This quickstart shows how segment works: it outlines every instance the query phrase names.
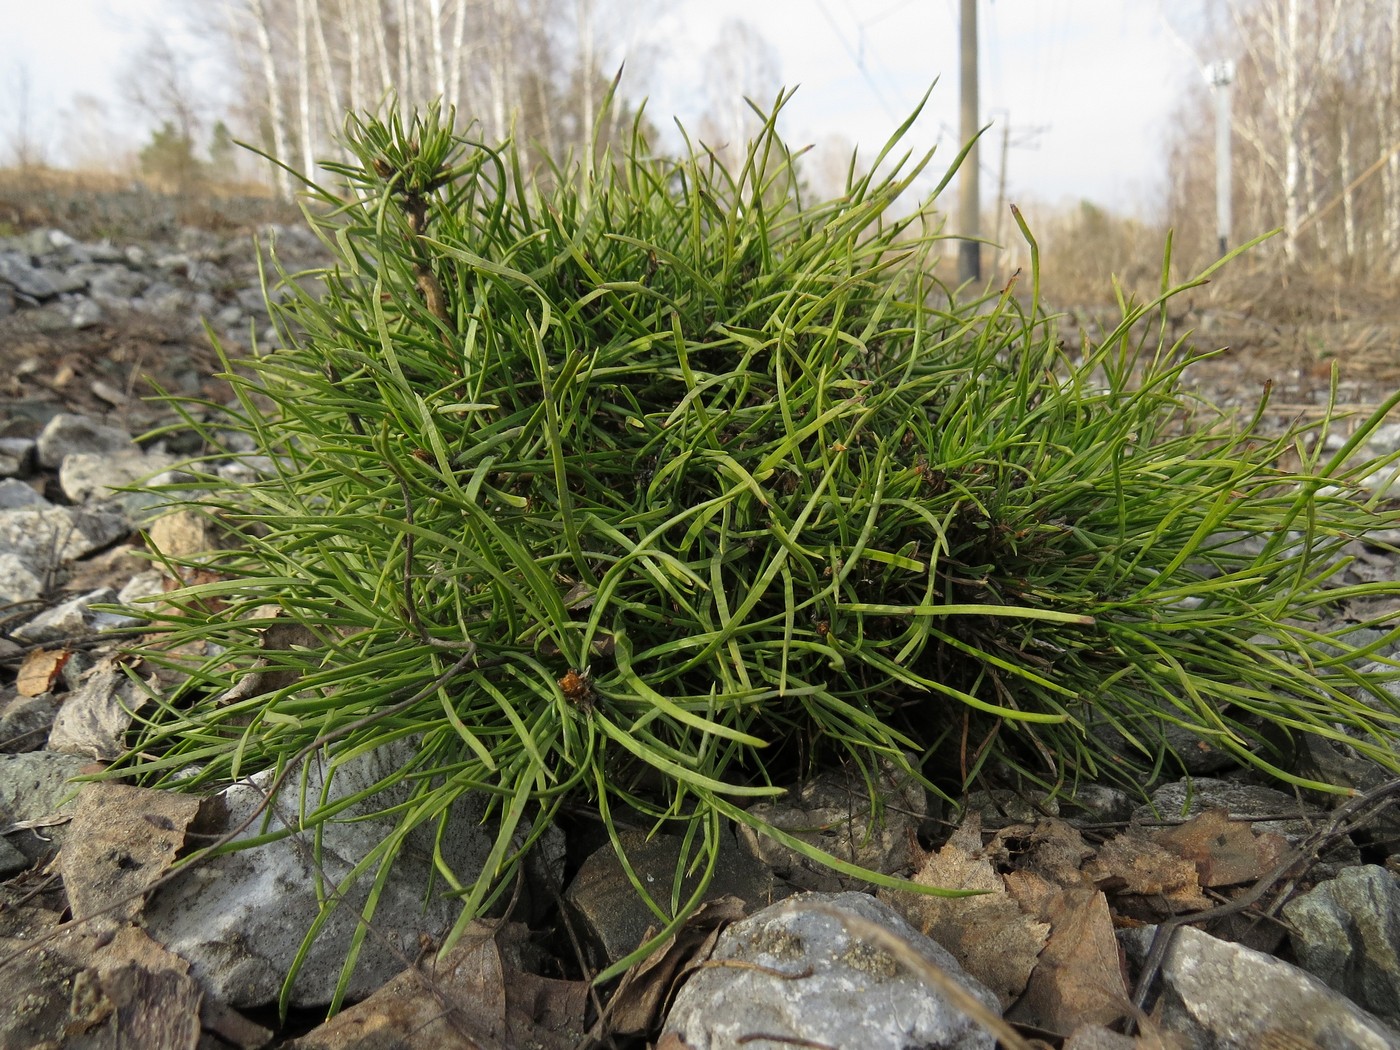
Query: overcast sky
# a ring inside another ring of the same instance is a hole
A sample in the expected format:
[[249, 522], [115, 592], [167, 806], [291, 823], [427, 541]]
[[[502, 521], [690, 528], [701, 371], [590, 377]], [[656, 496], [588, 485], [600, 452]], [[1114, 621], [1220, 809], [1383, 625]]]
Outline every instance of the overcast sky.
[[[1201, 76], [1193, 57], [1178, 41], [1192, 34], [1191, 14], [1199, 0], [981, 0], [982, 119], [993, 123], [982, 150], [985, 203], [996, 200], [1003, 129], [1010, 128], [1007, 181], [1009, 199], [1058, 202], [1087, 199], [1115, 209], [1151, 214], [1163, 193], [1165, 147], [1172, 111], [1186, 86]], [[649, 112], [661, 124], [674, 114], [693, 124], [703, 104], [708, 52], [728, 18], [745, 19], [774, 46], [781, 83], [800, 88], [786, 112], [785, 133], [794, 142], [814, 142], [835, 133], [873, 153], [935, 80], [940, 81], [908, 144], [913, 148], [937, 144], [948, 159], [956, 152], [958, 0], [677, 0], [661, 18], [647, 4], [631, 5], [649, 20], [631, 29], [630, 36], [653, 39]], [[93, 94], [122, 110], [117, 76], [162, 7], [162, 0], [0, 0], [0, 145], [13, 134], [18, 76], [27, 71], [30, 111], [41, 127], [51, 127], [77, 91]]]

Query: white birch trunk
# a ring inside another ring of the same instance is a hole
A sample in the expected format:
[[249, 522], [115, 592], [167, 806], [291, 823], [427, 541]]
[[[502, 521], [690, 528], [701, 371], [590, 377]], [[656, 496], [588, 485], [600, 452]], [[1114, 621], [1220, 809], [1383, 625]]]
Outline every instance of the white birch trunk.
[[299, 128], [301, 140], [301, 172], [308, 177], [313, 177], [315, 148], [313, 137], [311, 89], [311, 73], [309, 57], [309, 21], [308, 0], [296, 0], [296, 32], [298, 104]]
[[494, 140], [499, 141], [506, 136], [509, 126], [509, 108], [507, 99], [509, 75], [509, 15], [504, 0], [491, 0], [492, 18], [491, 54], [489, 61], [489, 83], [492, 126], [491, 131]]
[[460, 111], [464, 110], [462, 90], [462, 72], [464, 59], [467, 6], [467, 0], [456, 0], [455, 4], [452, 43], [447, 90], [447, 100]]
[[1352, 144], [1350, 123], [1344, 115], [1339, 124], [1339, 160], [1341, 181], [1344, 188], [1342, 204], [1343, 220], [1343, 243], [1346, 260], [1349, 265], [1354, 265], [1358, 257], [1357, 235], [1355, 209], [1355, 194], [1351, 186], [1353, 176], [1351, 158]]
[[[285, 112], [282, 103], [281, 84], [273, 51], [264, 0], [249, 0], [258, 48], [261, 57], [264, 83], [267, 94], [267, 115], [271, 127], [273, 156], [284, 163], [288, 161]], [[291, 199], [290, 176], [280, 167], [274, 166], [273, 175], [275, 191], [281, 199]]]
[[360, 4], [353, 0], [345, 6], [344, 22], [347, 41], [350, 109], [358, 113], [364, 109], [363, 68], [363, 40]]
[[409, 5], [412, 0], [398, 0], [398, 40], [397, 57], [398, 65], [397, 82], [393, 85], [401, 100], [411, 99], [409, 15]]
[[374, 42], [377, 65], [377, 80], [372, 89], [371, 105], [376, 105], [381, 101], [384, 94], [394, 84], [392, 63], [388, 47], [384, 13], [381, 0], [362, 0], [368, 13], [367, 22], [370, 33], [370, 39]]
[[429, 0], [428, 5], [429, 16], [428, 39], [433, 68], [433, 77], [432, 90], [438, 99], [445, 99], [447, 83], [443, 37], [444, 13], [441, 0]]
[[1298, 63], [1299, 29], [1299, 0], [1285, 0], [1285, 21], [1280, 60], [1283, 83], [1280, 110], [1280, 129], [1284, 138], [1283, 205], [1283, 251], [1287, 259], [1295, 259], [1297, 248], [1297, 231], [1301, 216], [1300, 178], [1301, 174], [1301, 154], [1299, 140], [1302, 131], [1299, 109], [1300, 88]]
[[320, 5], [322, 0], [309, 0], [312, 19], [312, 28], [316, 41], [318, 62], [324, 95], [326, 119], [325, 124], [332, 131], [339, 125], [344, 115], [336, 72], [332, 62]]
[[[1385, 167], [1382, 177], [1382, 191], [1383, 239], [1389, 260], [1389, 270], [1392, 275], [1400, 274], [1400, 154], [1392, 154]], [[1386, 120], [1381, 124], [1383, 140], [1388, 146], [1400, 140], [1400, 0], [1392, 0], [1389, 15], [1389, 92]]]

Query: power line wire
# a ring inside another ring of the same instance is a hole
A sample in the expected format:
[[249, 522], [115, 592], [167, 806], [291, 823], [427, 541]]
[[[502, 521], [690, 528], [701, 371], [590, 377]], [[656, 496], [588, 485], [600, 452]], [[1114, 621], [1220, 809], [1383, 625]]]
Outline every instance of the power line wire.
[[828, 8], [825, 0], [816, 0], [818, 8], [832, 30], [867, 84], [881, 107], [892, 121], [898, 122], [900, 120], [879, 86], [871, 76], [868, 69], [859, 53], [852, 47], [847, 35], [835, 19]]

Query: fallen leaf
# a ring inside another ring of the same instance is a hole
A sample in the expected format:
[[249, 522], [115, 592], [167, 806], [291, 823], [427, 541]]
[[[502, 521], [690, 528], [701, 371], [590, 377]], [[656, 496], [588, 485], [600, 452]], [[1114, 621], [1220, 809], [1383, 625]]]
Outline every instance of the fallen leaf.
[[143, 891], [169, 868], [184, 842], [186, 829], [199, 811], [198, 797], [107, 782], [84, 784], [58, 860], [74, 919], [84, 919], [110, 908], [109, 918], [117, 922], [132, 921], [141, 908]]
[[[0, 1011], [0, 1047], [60, 1046], [77, 1048], [136, 1047], [158, 1050], [196, 1050], [200, 1040], [201, 988], [188, 972], [189, 964], [153, 941], [144, 931], [130, 925], [116, 930], [95, 928], [93, 924], [70, 924], [27, 957], [31, 964], [6, 967], [2, 997], [7, 1004], [23, 1003], [24, 1009]], [[23, 947], [17, 941], [0, 947]]]
[[728, 925], [744, 917], [744, 902], [735, 896], [725, 896], [703, 904], [662, 947], [625, 973], [607, 1008], [604, 1018], [604, 1027], [607, 1035], [634, 1035], [654, 1030], [683, 975], [695, 964], [709, 958], [720, 932]]
[[985, 891], [978, 897], [954, 898], [936, 897], [902, 891], [881, 890], [880, 897], [901, 912], [911, 924], [949, 950], [966, 971], [996, 993], [1004, 1008], [1020, 995], [1050, 932], [1049, 926], [1026, 914], [1016, 900], [1009, 896], [1002, 878], [988, 858], [981, 842], [980, 815], [972, 812], [938, 852], [928, 854], [911, 881], [924, 886]]
[[590, 988], [588, 982], [550, 978], [522, 971], [512, 971], [506, 980], [508, 1045], [518, 1047], [534, 1047], [540, 1050], [574, 1050], [582, 1033], [590, 996]]
[[50, 691], [60, 678], [62, 670], [72, 655], [72, 650], [66, 648], [58, 650], [37, 649], [30, 652], [25, 658], [18, 672], [15, 685], [18, 694], [29, 697], [36, 697]]
[[274, 1032], [252, 1021], [228, 1005], [207, 999], [201, 1003], [200, 1016], [201, 1027], [207, 1032], [216, 1036], [221, 1043], [243, 1050], [258, 1050], [272, 1041]]
[[1213, 808], [1202, 811], [1184, 824], [1154, 832], [1150, 837], [1154, 842], [1195, 865], [1200, 886], [1210, 888], [1225, 887], [1255, 881], [1276, 867], [1289, 848], [1286, 839], [1272, 832], [1256, 833], [1251, 822], [1232, 820], [1227, 808]]
[[1048, 922], [1052, 930], [1021, 998], [1007, 1013], [1008, 1019], [1028, 1023], [1063, 1036], [1085, 1024], [1110, 1024], [1125, 1015], [1130, 1003], [1123, 964], [1105, 894], [1085, 884], [1064, 888], [1047, 899], [1045, 911], [1038, 917]]
[[288, 1046], [300, 1050], [360, 1050], [371, 1047], [393, 1047], [397, 1050], [479, 1050], [504, 1046], [533, 1046], [545, 1050], [560, 1050], [577, 1045], [583, 1036], [588, 990], [586, 982], [554, 980], [520, 972], [503, 961], [515, 952], [501, 949], [496, 937], [510, 938], [518, 923], [500, 929], [485, 923], [472, 923], [458, 944], [445, 956], [424, 967], [406, 969], [366, 999], [350, 1007]]
[[1083, 870], [1098, 887], [1116, 896], [1132, 895], [1153, 899], [1172, 913], [1201, 909], [1211, 906], [1211, 901], [1202, 895], [1195, 865], [1152, 841], [1132, 833], [1124, 833], [1111, 838], [1099, 850], [1096, 856], [1085, 864]]
[[1076, 885], [1086, 880], [1080, 869], [1085, 861], [1094, 856], [1095, 851], [1085, 843], [1079, 831], [1065, 821], [1046, 818], [1033, 824], [1017, 824], [998, 829], [986, 849], [986, 855], [997, 862], [1000, 869], [1035, 873], [1056, 885]]

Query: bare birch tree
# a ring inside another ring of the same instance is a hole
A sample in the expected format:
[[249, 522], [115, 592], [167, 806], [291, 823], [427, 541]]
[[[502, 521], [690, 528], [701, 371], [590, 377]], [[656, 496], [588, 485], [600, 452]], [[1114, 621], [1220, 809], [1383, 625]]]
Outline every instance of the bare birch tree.
[[[1278, 248], [1286, 261], [1307, 266], [1325, 264], [1342, 270], [1399, 272], [1400, 224], [1400, 0], [1228, 0], [1229, 18], [1204, 45], [1213, 58], [1233, 58], [1237, 71], [1234, 87], [1234, 210], [1242, 237], [1281, 226]], [[1184, 102], [1176, 146], [1172, 151], [1172, 224], [1189, 235], [1209, 213], [1213, 193], [1208, 176], [1215, 152], [1208, 135], [1213, 122], [1206, 93], [1198, 89]]]

